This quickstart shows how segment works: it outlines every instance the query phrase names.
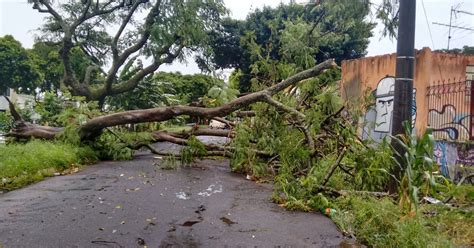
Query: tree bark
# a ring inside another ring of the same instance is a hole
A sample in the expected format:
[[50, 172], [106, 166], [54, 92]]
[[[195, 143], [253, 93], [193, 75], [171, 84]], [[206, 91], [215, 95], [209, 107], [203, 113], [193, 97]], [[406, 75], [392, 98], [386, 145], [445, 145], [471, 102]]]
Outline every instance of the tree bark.
[[[296, 84], [301, 81], [318, 75], [328, 69], [338, 67], [332, 59], [323, 62], [310, 69], [298, 73], [279, 83], [260, 91], [240, 97], [222, 106], [210, 108], [179, 105], [139, 110], [134, 110], [115, 113], [94, 118], [90, 120], [83, 125], [78, 130], [83, 141], [92, 140], [99, 136], [102, 132], [104, 128], [120, 125], [150, 122], [159, 122], [169, 120], [175, 117], [182, 115], [196, 116], [205, 118], [222, 117], [256, 102], [268, 101], [268, 97], [274, 95], [288, 87]], [[23, 122], [25, 128], [12, 131], [9, 136], [49, 139], [55, 138], [57, 134], [61, 131], [61, 128], [44, 127]]]

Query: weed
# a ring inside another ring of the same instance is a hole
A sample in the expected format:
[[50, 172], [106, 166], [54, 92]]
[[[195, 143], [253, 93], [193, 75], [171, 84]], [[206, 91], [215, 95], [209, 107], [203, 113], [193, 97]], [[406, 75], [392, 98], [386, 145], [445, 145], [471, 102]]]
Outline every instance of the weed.
[[435, 178], [434, 172], [439, 171], [433, 159], [433, 150], [434, 140], [430, 130], [427, 130], [422, 137], [418, 138], [412, 131], [411, 123], [405, 121], [404, 125], [406, 134], [397, 136], [391, 138], [403, 149], [404, 153], [400, 154], [394, 149], [395, 154], [397, 154], [398, 159], [394, 159], [394, 163], [398, 166], [403, 173], [399, 183], [399, 204], [402, 209], [407, 212], [410, 213], [418, 210], [419, 198], [422, 196], [427, 196], [431, 193], [435, 193], [437, 184]]
[[177, 169], [179, 165], [175, 156], [168, 156], [160, 163], [155, 164], [159, 169], [166, 170], [172, 170]]
[[354, 234], [358, 239], [361, 242], [372, 247], [452, 247], [453, 245], [447, 233], [440, 233], [437, 229], [432, 227], [433, 223], [438, 223], [433, 219], [428, 221], [420, 216], [412, 218], [400, 218], [402, 213], [395, 202], [390, 198], [377, 199], [367, 196], [349, 196], [338, 198], [334, 203], [337, 209], [332, 218], [342, 231], [348, 234]]

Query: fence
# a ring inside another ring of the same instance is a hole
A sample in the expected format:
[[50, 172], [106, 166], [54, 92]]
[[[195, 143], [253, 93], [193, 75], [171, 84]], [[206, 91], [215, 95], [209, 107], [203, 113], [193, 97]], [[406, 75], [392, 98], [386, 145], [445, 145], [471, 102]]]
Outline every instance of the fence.
[[471, 96], [473, 95], [474, 88], [472, 86], [472, 80], [449, 80], [445, 81], [437, 81], [427, 88], [428, 108], [428, 127], [432, 129], [434, 137], [438, 140], [463, 141], [473, 140], [474, 138], [473, 134], [472, 119], [474, 112], [474, 102]]

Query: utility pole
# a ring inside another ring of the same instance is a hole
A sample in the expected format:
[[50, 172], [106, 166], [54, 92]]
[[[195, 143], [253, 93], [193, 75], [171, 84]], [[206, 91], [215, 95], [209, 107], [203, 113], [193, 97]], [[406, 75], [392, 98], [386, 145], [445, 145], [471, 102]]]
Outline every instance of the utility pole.
[[[392, 127], [392, 135], [404, 134], [405, 132], [403, 124], [406, 120], [411, 126], [412, 118], [413, 86], [415, 59], [414, 43], [415, 37], [416, 5], [416, 0], [400, 0], [399, 13], [399, 24], [397, 42], [396, 78], [395, 80], [394, 97], [394, 105]], [[391, 179], [389, 186], [390, 193], [396, 193], [398, 187], [398, 183], [395, 179]], [[404, 148], [396, 142], [392, 142], [394, 148], [402, 157], [405, 153]], [[394, 167], [394, 174], [397, 179], [401, 178], [403, 168]], [[397, 161], [401, 161], [402, 158], [396, 157]]]

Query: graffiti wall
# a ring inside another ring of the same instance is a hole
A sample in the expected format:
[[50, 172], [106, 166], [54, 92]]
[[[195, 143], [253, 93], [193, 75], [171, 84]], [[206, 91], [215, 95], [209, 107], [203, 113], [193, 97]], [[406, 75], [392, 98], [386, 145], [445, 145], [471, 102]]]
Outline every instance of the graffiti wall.
[[[427, 48], [417, 51], [413, 84], [416, 89], [414, 102], [413, 119], [416, 133], [423, 134], [428, 128], [434, 130], [433, 134], [437, 142], [435, 152], [438, 162], [441, 166], [441, 172], [451, 178], [458, 178], [463, 171], [474, 167], [474, 145], [465, 144], [474, 141], [474, 126], [470, 123], [474, 116], [474, 86], [472, 81], [474, 77], [474, 56], [470, 55], [453, 54], [434, 52]], [[383, 55], [343, 61], [341, 66], [342, 70], [342, 77], [340, 86], [341, 94], [344, 100], [357, 102], [365, 93], [368, 88], [372, 89], [375, 100], [374, 105], [369, 108], [359, 122], [361, 136], [365, 139], [371, 139], [379, 141], [391, 133], [391, 127], [393, 111], [394, 85], [394, 78], [387, 75], [395, 75], [397, 55], [395, 53]]]
[[[393, 105], [394, 97], [395, 77], [384, 77], [379, 82], [376, 89], [373, 93], [375, 100], [375, 104], [368, 109], [364, 117], [362, 135], [363, 139], [372, 139], [377, 142], [380, 142], [383, 138], [391, 133], [391, 129], [393, 117]], [[416, 90], [415, 88], [413, 93], [412, 114], [412, 126], [414, 126], [416, 121]]]
[[472, 81], [466, 80], [457, 80], [459, 81], [447, 82], [438, 82], [428, 87], [427, 93], [428, 103], [428, 127], [432, 129], [434, 135], [437, 140], [443, 140], [464, 142], [470, 140], [471, 137], [470, 132], [470, 119], [472, 110], [471, 107], [471, 96], [472, 92], [471, 85]]
[[459, 180], [464, 176], [474, 172], [474, 146], [470, 145], [443, 141], [437, 141], [435, 144], [434, 155], [438, 164], [440, 165], [440, 170], [443, 175], [455, 181]]
[[449, 104], [442, 106], [441, 110], [433, 109], [429, 110], [428, 118], [428, 123], [430, 128], [432, 128], [434, 136], [438, 139], [441, 140], [464, 141], [469, 140], [470, 134], [469, 136], [470, 114], [468, 113], [459, 113], [454, 105]]

